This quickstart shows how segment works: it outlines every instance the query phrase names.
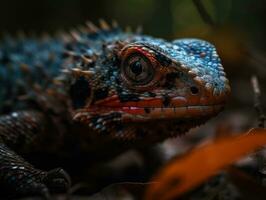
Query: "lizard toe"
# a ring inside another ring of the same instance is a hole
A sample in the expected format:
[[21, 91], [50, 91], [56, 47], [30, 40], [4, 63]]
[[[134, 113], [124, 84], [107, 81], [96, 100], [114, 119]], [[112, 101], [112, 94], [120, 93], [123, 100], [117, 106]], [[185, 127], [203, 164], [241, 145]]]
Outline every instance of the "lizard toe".
[[43, 181], [47, 186], [51, 192], [57, 192], [55, 193], [62, 192], [67, 192], [71, 185], [71, 180], [69, 175], [64, 170], [60, 168], [56, 168], [48, 172], [46, 176]]
[[[33, 196], [37, 195], [38, 196], [42, 196], [45, 200], [49, 200], [51, 199], [51, 195], [49, 190], [47, 186], [45, 184], [37, 182], [32, 182], [26, 185], [22, 185], [18, 186], [16, 190], [18, 196], [19, 193], [19, 196]], [[11, 194], [10, 196], [12, 196]]]

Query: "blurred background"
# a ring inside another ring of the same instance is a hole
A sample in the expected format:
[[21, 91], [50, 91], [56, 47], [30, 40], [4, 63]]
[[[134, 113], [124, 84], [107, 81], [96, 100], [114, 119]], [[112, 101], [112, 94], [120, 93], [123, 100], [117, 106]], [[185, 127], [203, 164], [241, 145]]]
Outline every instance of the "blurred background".
[[[266, 12], [266, 0], [260, 0], [152, 0], [42, 0], [10, 0], [6, 1], [2, 0], [0, 6], [0, 34], [2, 38], [7, 34], [15, 35], [22, 30], [31, 35], [37, 35], [45, 32], [54, 33], [58, 30], [63, 30], [68, 31], [85, 23], [85, 21], [89, 20], [97, 24], [100, 17], [110, 22], [114, 19], [118, 21], [123, 29], [130, 25], [134, 31], [141, 24], [146, 34], [171, 40], [177, 38], [192, 37], [201, 38], [210, 41], [216, 46], [231, 84], [232, 92], [228, 105], [225, 111], [216, 118], [199, 129], [195, 129], [183, 139], [178, 138], [178, 141], [165, 143], [164, 154], [169, 152], [169, 157], [175, 154], [179, 151], [184, 151], [189, 148], [188, 144], [195, 145], [195, 140], [204, 138], [213, 134], [229, 130], [233, 132], [246, 130], [257, 125], [257, 115], [253, 107], [254, 103], [253, 91], [250, 79], [253, 74], [257, 76], [261, 87], [262, 95], [262, 103], [266, 102]], [[200, 6], [197, 2], [201, 2]]]

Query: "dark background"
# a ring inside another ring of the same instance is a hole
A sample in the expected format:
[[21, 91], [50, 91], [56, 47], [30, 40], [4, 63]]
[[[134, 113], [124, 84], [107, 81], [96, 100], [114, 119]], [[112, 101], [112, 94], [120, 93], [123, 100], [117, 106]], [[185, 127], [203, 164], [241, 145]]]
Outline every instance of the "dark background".
[[[85, 23], [85, 21], [90, 20], [97, 24], [100, 17], [109, 22], [113, 19], [117, 20], [122, 27], [131, 26], [135, 28], [139, 25], [144, 26], [144, 33], [154, 36], [169, 39], [188, 37], [193, 37], [205, 39], [211, 42], [216, 46], [229, 79], [232, 90], [232, 94], [225, 112], [221, 113], [216, 119], [217, 123], [227, 124], [231, 124], [237, 131], [249, 129], [257, 120], [256, 113], [253, 107], [254, 105], [253, 92], [250, 81], [251, 75], [256, 75], [260, 82], [262, 94], [262, 103], [266, 102], [266, 44], [265, 40], [266, 34], [266, 0], [201, 0], [202, 4], [206, 9], [211, 19], [212, 23], [202, 17], [202, 13], [197, 8], [193, 0], [83, 0], [12, 0], [6, 1], [2, 0], [0, 3], [0, 34], [2, 38], [7, 34], [12, 34], [15, 38], [17, 33], [23, 31], [30, 36], [40, 34], [44, 32], [54, 33], [58, 30], [63, 30], [68, 31]], [[211, 122], [202, 129], [202, 135], [214, 130], [214, 126]]]
[[52, 33], [58, 30], [63, 30], [67, 31], [82, 24], [88, 19], [98, 24], [98, 18], [103, 18], [110, 22], [112, 19], [116, 19], [123, 27], [129, 25], [135, 28], [139, 25], [144, 26], [144, 33], [163, 38], [170, 39], [185, 37], [195, 37], [205, 39], [215, 44], [222, 59], [226, 71], [231, 82], [232, 90], [232, 96], [230, 105], [234, 108], [245, 108], [248, 106], [252, 107], [253, 98], [252, 89], [250, 83], [250, 76], [254, 74], [258, 75], [263, 91], [265, 90], [266, 80], [266, 59], [265, 55], [266, 47], [265, 43], [266, 29], [266, 0], [203, 0], [201, 1], [211, 17], [214, 25], [205, 22], [201, 16], [192, 0], [96, 0], [92, 1], [88, 0], [22, 0], [0, 1], [0, 32], [2, 36], [8, 33], [13, 35], [22, 30], [29, 34], [39, 34], [45, 31]]
[[[156, 34], [171, 36], [178, 31], [202, 26], [202, 22], [197, 13], [191, 0], [109, 0], [97, 0], [92, 1], [88, 0], [49, 0], [43, 1], [27, 0], [23, 1], [17, 0], [10, 0], [8, 1], [1, 1], [0, 14], [0, 25], [1, 30], [15, 31], [19, 29], [30, 30], [53, 30], [59, 28], [64, 28], [77, 25], [88, 19], [94, 21], [100, 17], [108, 19], [116, 19], [124, 25], [127, 24], [134, 25], [143, 24], [147, 29], [152, 31]], [[265, 30], [264, 23], [266, 15], [266, 2], [263, 0], [226, 0], [222, 1], [214, 0], [203, 0], [204, 5], [208, 8], [208, 10], [219, 23], [230, 25], [245, 32], [255, 34], [256, 37], [265, 35]]]
[[[87, 20], [95, 21], [100, 18], [111, 19], [115, 19], [123, 25], [127, 25], [136, 26], [140, 24], [144, 26], [147, 33], [151, 33], [154, 35], [170, 38], [176, 36], [196, 36], [201, 36], [208, 31], [197, 11], [192, 0], [98, 0], [91, 1], [89, 0], [27, 0], [23, 1], [17, 0], [11, 0], [7, 1], [1, 1], [0, 12], [0, 32], [7, 31], [14, 33], [18, 30], [33, 31], [52, 31], [61, 28], [68, 28], [77, 26]], [[231, 30], [248, 37], [253, 41], [265, 46], [261, 42], [264, 38], [266, 31], [265, 23], [266, 11], [266, 0], [260, 0], [202, 0], [208, 11], [212, 16], [215, 22], [224, 27], [230, 27]]]

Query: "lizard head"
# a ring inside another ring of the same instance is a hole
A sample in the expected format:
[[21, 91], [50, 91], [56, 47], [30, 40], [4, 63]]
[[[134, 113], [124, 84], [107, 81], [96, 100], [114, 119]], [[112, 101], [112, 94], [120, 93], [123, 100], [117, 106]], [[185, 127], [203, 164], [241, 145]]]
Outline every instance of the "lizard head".
[[181, 134], [187, 131], [191, 128], [201, 124], [210, 118], [218, 114], [222, 109], [230, 92], [229, 84], [217, 53], [214, 46], [206, 41], [195, 39], [187, 39], [175, 40], [171, 42], [146, 36], [135, 36], [125, 38], [124, 40], [120, 38], [107, 41], [99, 46], [93, 47], [89, 43], [87, 52], [95, 52], [90, 55], [82, 55], [78, 65], [83, 67], [71, 69], [75, 74], [71, 80], [70, 93], [73, 106], [73, 119], [90, 127], [93, 131], [103, 135], [108, 134], [116, 138], [122, 138], [127, 139], [149, 137], [153, 136], [159, 138], [164, 138]]

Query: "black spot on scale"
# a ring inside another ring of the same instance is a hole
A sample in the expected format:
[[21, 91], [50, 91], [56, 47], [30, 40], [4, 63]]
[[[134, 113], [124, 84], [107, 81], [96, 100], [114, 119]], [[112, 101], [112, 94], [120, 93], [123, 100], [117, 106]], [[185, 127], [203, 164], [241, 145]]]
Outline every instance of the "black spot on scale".
[[65, 44], [64, 48], [67, 50], [71, 51], [75, 50], [73, 48], [73, 44], [69, 43], [68, 43], [66, 44]]
[[90, 33], [89, 35], [88, 33], [88, 38], [94, 40], [95, 40], [101, 36], [99, 33]]
[[172, 73], [168, 73], [166, 76], [166, 77], [168, 80], [172, 80], [180, 77], [181, 76], [182, 76], [181, 72], [170, 72]]
[[134, 101], [135, 102], [140, 101], [140, 99], [138, 95], [130, 93], [128, 94], [119, 93], [118, 95], [121, 102], [125, 102]]
[[2, 53], [1, 51], [0, 58], [0, 62], [3, 64], [7, 64], [11, 61], [10, 57], [7, 52], [3, 51]]
[[148, 92], [148, 95], [151, 97], [156, 97], [156, 94], [152, 92]]
[[169, 89], [173, 88], [174, 86], [175, 88], [175, 81], [176, 79], [181, 77], [183, 75], [179, 72], [172, 72], [167, 74], [165, 79], [166, 79], [164, 86], [165, 87]]
[[171, 101], [171, 98], [166, 94], [164, 94], [163, 97], [163, 105], [166, 107], [168, 107]]
[[75, 109], [80, 108], [86, 105], [87, 100], [90, 96], [91, 94], [91, 90], [89, 82], [83, 77], [78, 78], [80, 79], [75, 80], [77, 81], [72, 85], [71, 84], [70, 91], [70, 96], [72, 100], [72, 104]]
[[150, 108], [146, 107], [145, 106], [144, 110], [146, 114], [149, 114], [151, 112]]
[[170, 59], [163, 55], [159, 53], [156, 53], [155, 55], [156, 59], [160, 62], [162, 66], [168, 66], [172, 63], [171, 59]]
[[109, 90], [107, 89], [109, 88], [102, 88], [98, 89], [94, 91], [94, 99], [93, 100], [95, 101], [103, 99], [107, 97], [108, 97]]
[[124, 125], [122, 123], [118, 123], [118, 122], [114, 124], [114, 128], [116, 132], [116, 134], [120, 135], [120, 136], [124, 134], [124, 130], [123, 132], [124, 128]]

